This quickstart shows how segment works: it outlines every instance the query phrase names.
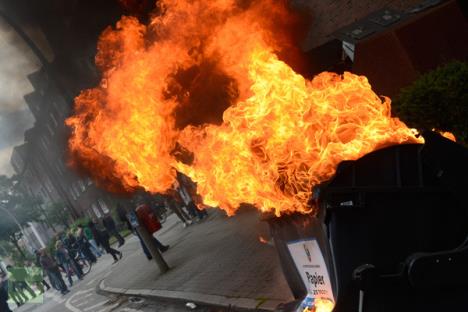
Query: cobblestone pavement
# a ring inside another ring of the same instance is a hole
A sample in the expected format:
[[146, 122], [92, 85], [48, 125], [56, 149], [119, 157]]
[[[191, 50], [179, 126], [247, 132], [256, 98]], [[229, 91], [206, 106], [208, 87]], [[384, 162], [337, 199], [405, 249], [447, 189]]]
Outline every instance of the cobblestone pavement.
[[280, 268], [277, 254], [273, 247], [259, 242], [259, 235], [268, 236], [268, 226], [259, 219], [259, 214], [255, 211], [243, 211], [232, 217], [227, 217], [219, 210], [211, 209], [207, 220], [185, 228], [177, 220], [175, 215], [170, 216], [167, 222], [169, 230], [162, 230], [155, 235], [162, 242], [172, 247], [163, 255], [172, 269], [164, 275], [159, 274], [157, 267], [143, 256], [140, 250], [126, 256], [125, 260], [119, 263], [111, 274], [102, 282], [103, 289], [118, 293], [136, 294], [177, 299], [182, 298], [202, 302], [227, 306], [230, 305], [245, 308], [254, 308], [258, 306], [265, 309], [271, 309], [279, 303], [292, 300], [292, 296]]

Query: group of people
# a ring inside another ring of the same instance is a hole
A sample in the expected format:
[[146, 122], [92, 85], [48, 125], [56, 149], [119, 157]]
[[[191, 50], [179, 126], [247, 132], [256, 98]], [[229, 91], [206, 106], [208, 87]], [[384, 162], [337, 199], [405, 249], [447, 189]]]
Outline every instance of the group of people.
[[[167, 196], [164, 201], [164, 206], [168, 208], [175, 213], [178, 218], [182, 221], [185, 228], [195, 222], [199, 221], [205, 218], [207, 214], [206, 210], [199, 210], [193, 202], [194, 201], [189, 201], [188, 203], [184, 203], [181, 196]], [[183, 209], [185, 206], [186, 210]]]
[[[42, 275], [42, 270], [33, 263], [31, 262], [26, 262], [24, 266], [20, 267], [14, 267], [10, 265], [6, 266], [7, 271], [0, 274], [1, 281], [0, 288], [0, 311], [10, 311], [6, 302], [9, 297], [19, 306], [31, 299], [36, 297], [44, 292], [44, 285], [48, 290], [50, 287], [47, 282], [44, 281]], [[37, 292], [32, 289], [31, 285], [35, 285], [39, 292]]]
[[36, 251], [37, 262], [45, 271], [53, 287], [65, 295], [69, 291], [62, 277], [61, 272], [64, 272], [69, 284], [69, 287], [73, 286], [73, 275], [80, 281], [83, 277], [82, 263], [81, 259], [85, 260], [89, 263], [96, 263], [97, 259], [101, 257], [104, 251], [109, 254], [114, 258], [114, 263], [120, 260], [123, 255], [121, 251], [115, 249], [110, 246], [110, 237], [115, 235], [120, 247], [125, 243], [124, 238], [118, 232], [114, 221], [110, 215], [103, 218], [103, 228], [99, 227], [92, 221], [85, 225], [80, 224], [75, 232], [70, 232], [66, 235], [59, 236], [56, 241], [54, 256], [48, 254], [45, 250]]
[[[37, 295], [30, 285], [35, 285], [41, 294], [46, 290], [53, 288], [59, 291], [63, 294], [67, 294], [74, 281], [73, 277], [79, 280], [83, 279], [82, 259], [95, 264], [104, 252], [112, 256], [115, 263], [123, 257], [122, 252], [111, 247], [110, 238], [115, 237], [119, 249], [126, 241], [120, 234], [114, 220], [110, 214], [102, 219], [102, 225], [98, 225], [92, 221], [85, 224], [78, 225], [76, 230], [57, 236], [54, 252], [50, 252], [45, 249], [35, 251], [36, 258], [35, 263], [29, 263], [27, 267], [15, 268], [8, 266], [8, 276], [2, 276], [2, 282], [0, 289], [0, 311], [9, 311], [7, 301], [9, 296], [19, 306], [28, 300], [27, 291], [33, 298]], [[156, 204], [144, 201], [154, 209], [162, 209], [161, 205], [168, 209], [172, 210], [183, 223], [185, 227], [201, 220], [207, 216], [206, 210], [199, 210], [192, 199], [194, 194], [175, 191], [174, 194], [165, 195], [163, 203]], [[152, 259], [152, 255], [138, 233], [132, 226], [126, 216], [126, 211], [123, 207], [118, 205], [117, 210], [120, 220], [126, 223], [131, 231], [139, 238], [143, 251], [148, 259]], [[169, 250], [169, 245], [164, 245], [153, 236], [154, 243], [161, 253]], [[68, 281], [69, 287], [65, 283], [62, 272]], [[50, 284], [44, 280], [45, 275], [48, 279]]]
[[[26, 263], [26, 265], [15, 267], [7, 265], [7, 273], [1, 275], [0, 296], [0, 311], [10, 311], [7, 302], [9, 297], [19, 306], [47, 290], [53, 288], [59, 291], [64, 295], [70, 292], [68, 288], [73, 286], [74, 278], [82, 281], [84, 273], [82, 268], [83, 260], [91, 264], [97, 262], [104, 252], [110, 254], [113, 258], [115, 263], [123, 257], [122, 252], [111, 247], [110, 238], [114, 236], [120, 248], [126, 241], [120, 234], [112, 216], [108, 215], [102, 221], [102, 227], [91, 221], [86, 224], [79, 224], [75, 230], [57, 235], [53, 252], [43, 249], [34, 251], [35, 261]], [[33, 290], [32, 285], [40, 292], [37, 293]], [[69, 286], [65, 282], [63, 274], [68, 281]], [[50, 282], [45, 281], [45, 275]]]

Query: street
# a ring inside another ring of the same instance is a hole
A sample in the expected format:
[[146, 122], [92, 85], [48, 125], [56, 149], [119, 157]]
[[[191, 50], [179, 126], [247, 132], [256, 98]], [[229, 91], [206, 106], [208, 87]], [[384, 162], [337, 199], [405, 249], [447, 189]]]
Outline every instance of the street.
[[[91, 272], [85, 276], [83, 280], [75, 283], [70, 289], [70, 293], [64, 296], [60, 295], [57, 291], [51, 289], [45, 293], [43, 304], [36, 304], [28, 303], [13, 311], [24, 312], [30, 311], [39, 312], [108, 312], [112, 311], [121, 312], [166, 311], [169, 312], [187, 311], [184, 302], [178, 302], [158, 301], [141, 298], [100, 294], [97, 287], [101, 280], [112, 273], [116, 266], [111, 264], [113, 261], [110, 255], [103, 255], [99, 260], [97, 264], [93, 265]], [[136, 238], [132, 236], [128, 239], [126, 244], [120, 248], [124, 254], [123, 260], [127, 257], [131, 257], [135, 255], [142, 256], [140, 253], [141, 249]], [[196, 311], [214, 311], [206, 307], [198, 307]]]
[[[218, 210], [210, 210], [208, 219], [185, 228], [175, 214], [169, 215], [161, 230], [157, 232], [156, 237], [172, 247], [163, 254], [171, 269], [166, 274], [160, 274], [154, 262], [147, 260], [136, 236], [130, 234], [121, 248], [124, 257], [114, 264], [111, 255], [104, 254], [81, 281], [76, 282], [65, 297], [55, 290], [46, 291], [42, 304], [29, 303], [15, 310], [21, 312], [31, 311], [50, 312], [60, 312], [64, 311], [79, 312], [140, 311], [187, 311], [191, 309], [185, 305], [196, 300], [196, 311], [273, 310], [280, 302], [289, 302], [292, 298], [279, 266], [274, 248], [257, 240], [259, 235], [267, 237], [267, 228], [265, 222], [260, 221], [256, 211], [246, 211], [232, 218], [227, 217]], [[222, 247], [219, 242], [225, 242]]]

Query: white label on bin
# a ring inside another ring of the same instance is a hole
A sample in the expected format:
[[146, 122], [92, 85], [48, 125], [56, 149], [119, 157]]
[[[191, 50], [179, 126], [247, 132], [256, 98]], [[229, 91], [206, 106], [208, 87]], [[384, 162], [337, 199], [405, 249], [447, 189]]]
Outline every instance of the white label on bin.
[[330, 279], [323, 255], [317, 242], [314, 238], [310, 240], [306, 240], [296, 241], [288, 243], [288, 247], [297, 268], [305, 285], [306, 285], [308, 293], [312, 298], [326, 299], [335, 303]]

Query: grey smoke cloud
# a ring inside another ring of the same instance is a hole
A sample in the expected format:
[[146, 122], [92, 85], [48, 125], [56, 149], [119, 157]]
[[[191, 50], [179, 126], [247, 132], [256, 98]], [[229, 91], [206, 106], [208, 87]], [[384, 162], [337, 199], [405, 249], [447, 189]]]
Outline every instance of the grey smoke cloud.
[[0, 131], [1, 135], [0, 144], [0, 149], [3, 149], [9, 146], [13, 143], [21, 142], [24, 138], [24, 132], [27, 128], [31, 127], [34, 120], [29, 110], [20, 108], [16, 110], [7, 111], [0, 111]]
[[31, 92], [33, 89], [26, 76], [38, 69], [38, 65], [37, 61], [32, 53], [16, 34], [0, 19], [0, 174], [12, 174], [12, 169], [9, 163], [12, 148], [16, 145], [21, 144], [24, 139], [24, 131], [33, 125], [34, 119], [23, 99], [24, 94]]

